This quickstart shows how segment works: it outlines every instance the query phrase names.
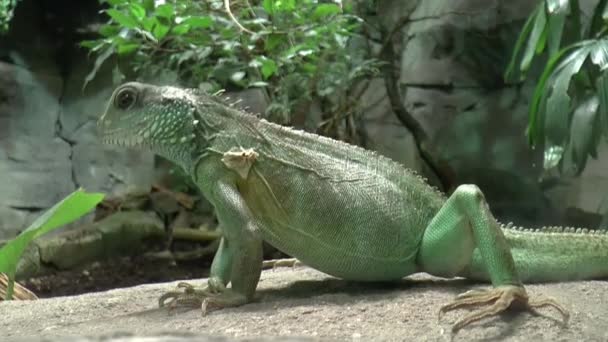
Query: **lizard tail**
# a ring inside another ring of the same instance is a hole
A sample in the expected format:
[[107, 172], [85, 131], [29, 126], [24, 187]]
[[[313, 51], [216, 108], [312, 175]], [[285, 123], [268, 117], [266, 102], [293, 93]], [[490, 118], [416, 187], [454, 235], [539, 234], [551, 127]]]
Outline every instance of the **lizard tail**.
[[[504, 235], [509, 243], [519, 277], [524, 283], [531, 282], [550, 282], [608, 278], [608, 232], [601, 230], [592, 230], [583, 228], [561, 227], [546, 227], [535, 229], [516, 227], [510, 225], [502, 225]], [[479, 253], [474, 253], [470, 271], [472, 276], [481, 280], [487, 280], [484, 269], [483, 262]]]

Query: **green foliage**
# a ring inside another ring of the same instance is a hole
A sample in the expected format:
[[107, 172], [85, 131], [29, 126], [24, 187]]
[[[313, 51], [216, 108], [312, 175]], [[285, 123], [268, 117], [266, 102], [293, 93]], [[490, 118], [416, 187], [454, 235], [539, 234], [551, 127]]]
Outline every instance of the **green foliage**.
[[47, 211], [18, 236], [0, 249], [0, 272], [6, 273], [9, 278], [9, 282], [6, 300], [11, 300], [14, 283], [14, 278], [18, 262], [25, 249], [31, 241], [40, 236], [60, 227], [76, 220], [94, 208], [103, 198], [103, 194], [93, 193], [85, 193], [81, 188], [68, 196]]
[[111, 57], [118, 57], [120, 68], [113, 73], [121, 80], [125, 78], [203, 88], [210, 92], [224, 88], [262, 88], [271, 103], [266, 114], [272, 120], [282, 123], [289, 123], [302, 105], [310, 102], [313, 97], [328, 99], [326, 113], [331, 116], [348, 101], [336, 101], [335, 97], [346, 96], [355, 84], [366, 76], [377, 71], [378, 64], [365, 56], [369, 51], [363, 50], [358, 56], [347, 50], [348, 43], [356, 37], [362, 20], [334, 3], [320, 3], [316, 0], [289, 0], [229, 1], [234, 18], [229, 17], [222, 0], [196, 1], [107, 0], [109, 22], [99, 29], [100, 38], [81, 43], [97, 55], [95, 66], [85, 81], [85, 85], [95, 76], [101, 65]]
[[544, 67], [537, 82], [529, 109], [529, 122], [527, 132], [530, 144], [543, 146], [545, 151], [544, 164], [545, 169], [559, 168], [562, 172], [577, 174], [583, 170], [589, 156], [596, 158], [597, 153], [596, 149], [602, 135], [608, 139], [608, 35], [608, 11], [607, 0], [599, 0], [590, 18], [582, 12], [578, 0], [545, 0], [540, 2], [523, 27], [515, 47], [512, 58], [505, 75], [506, 79], [512, 81], [521, 81], [529, 74], [534, 61], [543, 63]]
[[13, 16], [15, 7], [16, 7], [18, 0], [0, 0], [0, 34], [4, 33], [8, 30], [10, 21]]

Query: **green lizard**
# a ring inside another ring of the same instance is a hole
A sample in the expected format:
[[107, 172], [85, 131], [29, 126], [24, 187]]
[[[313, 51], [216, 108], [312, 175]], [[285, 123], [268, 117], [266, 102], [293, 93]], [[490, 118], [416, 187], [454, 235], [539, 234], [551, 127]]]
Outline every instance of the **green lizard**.
[[280, 126], [235, 109], [213, 96], [194, 90], [128, 83], [115, 90], [98, 124], [104, 143], [149, 149], [175, 162], [189, 174], [207, 199], [214, 205], [223, 235], [219, 248], [214, 258], [208, 283], [203, 289], [184, 284], [185, 292], [172, 291], [160, 298], [160, 304], [197, 302], [205, 312], [212, 309], [242, 305], [251, 301], [260, 277], [262, 262], [262, 241], [266, 241], [309, 266], [333, 276], [356, 281], [381, 281], [396, 280], [416, 272], [423, 272], [442, 277], [459, 276], [492, 283], [492, 289], [466, 292], [440, 309], [440, 313], [463, 307], [484, 306], [458, 321], [453, 327], [454, 332], [468, 324], [499, 313], [516, 303], [532, 311], [541, 306], [555, 307], [567, 320], [568, 312], [552, 299], [530, 300], [521, 282], [564, 281], [608, 276], [608, 235], [580, 229], [560, 228], [526, 229], [503, 226], [495, 220], [480, 190], [474, 185], [461, 185], [448, 198], [427, 184], [425, 180], [396, 162], [368, 150], [324, 137]]

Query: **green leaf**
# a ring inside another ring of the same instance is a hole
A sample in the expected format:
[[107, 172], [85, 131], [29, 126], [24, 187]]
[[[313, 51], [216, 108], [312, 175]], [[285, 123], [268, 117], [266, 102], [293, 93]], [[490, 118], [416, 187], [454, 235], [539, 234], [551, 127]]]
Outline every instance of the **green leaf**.
[[590, 56], [592, 62], [599, 67], [600, 71], [604, 71], [608, 66], [608, 39], [601, 39], [596, 42], [593, 47], [591, 51]]
[[596, 115], [598, 111], [599, 101], [596, 95], [590, 96], [581, 103], [578, 106], [574, 111], [570, 128], [570, 140], [572, 159], [576, 165], [576, 169], [580, 171], [583, 169], [589, 154], [594, 145], [594, 135], [593, 133]]
[[273, 11], [291, 12], [295, 10], [296, 8], [296, 4], [295, 0], [274, 0], [273, 3]]
[[125, 55], [131, 53], [136, 50], [140, 47], [140, 45], [136, 43], [126, 43], [124, 44], [119, 44], [117, 47], [117, 51], [119, 55]]
[[169, 4], [164, 4], [157, 7], [155, 12], [156, 16], [163, 17], [168, 19], [172, 19], [175, 15], [173, 5]]
[[176, 26], [175, 25], [172, 29], [171, 27], [171, 32], [176, 35], [183, 35], [189, 32], [190, 28], [191, 28], [190, 25], [186, 24], [180, 24]]
[[322, 18], [333, 15], [341, 13], [341, 9], [340, 8], [337, 4], [325, 3], [323, 4], [319, 4], [316, 8], [314, 12], [313, 17], [316, 19]]
[[264, 45], [265, 43], [265, 51], [270, 52], [287, 41], [287, 36], [282, 34], [269, 34], [265, 40]]
[[154, 27], [153, 32], [152, 32], [154, 36], [157, 40], [160, 40], [165, 37], [168, 32], [169, 32], [170, 28], [169, 26], [164, 25], [159, 22], [158, 21]]
[[601, 214], [603, 215], [601, 220], [598, 226], [598, 229], [607, 230], [608, 230], [608, 195], [603, 197], [598, 208], [597, 213]]
[[103, 41], [97, 40], [84, 40], [86, 41], [82, 41], [78, 44], [82, 47], [84, 47], [88, 49], [92, 49], [98, 46], [103, 44]]
[[539, 53], [542, 52], [543, 44], [538, 44], [544, 41], [542, 36], [546, 34], [546, 26], [547, 21], [546, 14], [542, 6], [536, 13], [535, 17], [534, 26], [530, 35], [530, 37], [527, 43], [527, 46], [521, 61], [520, 66], [520, 70], [525, 73], [529, 68], [535, 53]]
[[118, 10], [114, 9], [108, 9], [106, 12], [114, 21], [123, 26], [127, 28], [133, 28], [137, 27], [138, 24], [136, 20], [132, 17]]
[[264, 79], [265, 80], [276, 73], [277, 69], [277, 64], [271, 59], [265, 58], [261, 60], [262, 65], [261, 66], [261, 72]]
[[544, 129], [544, 125], [538, 123], [543, 123], [546, 101], [548, 96], [548, 92], [546, 88], [547, 82], [551, 76], [564, 55], [577, 48], [585, 46], [594, 43], [594, 41], [586, 40], [571, 45], [560, 50], [557, 54], [550, 58], [535, 88], [534, 93], [529, 110], [529, 125], [527, 131], [530, 145], [534, 145], [543, 137], [542, 132]]
[[563, 33], [565, 24], [566, 18], [567, 13], [557, 12], [557, 13], [550, 15], [548, 19], [548, 27], [547, 40], [548, 50], [549, 56], [553, 56], [559, 51]]
[[571, 14], [567, 17], [571, 19], [572, 28], [578, 28], [578, 35], [574, 36], [574, 38], [576, 41], [584, 39], [586, 35], [586, 29], [590, 27], [589, 25], [582, 25], [581, 22], [587, 22], [587, 17], [583, 18], [584, 14], [586, 16], [581, 10], [579, 0], [570, 0], [570, 6]]
[[94, 63], [93, 69], [89, 72], [85, 78], [82, 88], [84, 90], [89, 82], [93, 80], [96, 75], [97, 72], [103, 64], [115, 51], [115, 45], [110, 45], [109, 47], [105, 49], [102, 53], [98, 55]]
[[137, 3], [133, 2], [129, 4], [129, 9], [131, 13], [137, 20], [141, 20], [146, 16], [146, 12], [145, 8]]
[[207, 28], [213, 25], [213, 20], [211, 17], [207, 16], [196, 16], [194, 17], [189, 17], [182, 21], [180, 24], [186, 24], [193, 28]]
[[107, 37], [113, 37], [119, 34], [121, 27], [117, 25], [104, 25], [100, 28], [99, 32], [102, 36]]
[[516, 77], [516, 74], [520, 74], [521, 69], [515, 69], [517, 63], [516, 62], [522, 51], [523, 46], [527, 38], [532, 30], [536, 15], [542, 5], [541, 6], [537, 6], [530, 16], [528, 18], [520, 34], [519, 35], [516, 43], [508, 66], [505, 73], [504, 78], [508, 81], [515, 81]]
[[597, 82], [597, 93], [599, 100], [599, 107], [598, 112], [600, 116], [600, 121], [603, 128], [603, 133], [606, 138], [608, 138], [608, 72], [604, 71], [598, 78], [596, 82]]
[[569, 8], [569, 0], [546, 0], [547, 7], [547, 11], [549, 15], [558, 14], [565, 14], [568, 12]]
[[569, 116], [571, 108], [571, 99], [568, 90], [571, 80], [574, 74], [578, 73], [583, 64], [589, 55], [592, 45], [589, 44], [575, 50], [563, 59], [553, 74], [550, 94], [547, 100], [547, 108], [546, 110], [548, 114], [545, 120], [545, 130], [547, 138], [552, 144], [560, 145], [564, 144], [567, 138], [568, 130]]
[[129, 0], [105, 0], [107, 3], [114, 7], [125, 3]]
[[54, 206], [37, 219], [25, 230], [14, 239], [10, 241], [0, 249], [0, 272], [6, 273], [9, 277], [9, 293], [7, 293], [7, 299], [11, 298], [11, 291], [18, 262], [25, 249], [32, 240], [55, 229], [72, 222], [79, 218], [94, 208], [103, 199], [104, 195], [97, 193], [85, 193], [81, 188], [68, 196]]
[[267, 13], [271, 15], [274, 13], [274, 0], [263, 0], [262, 5], [262, 6]]
[[258, 88], [267, 87], [270, 85], [266, 82], [261, 81], [257, 81], [249, 84], [248, 87], [253, 87]]
[[592, 13], [593, 13], [591, 20], [591, 24], [589, 27], [589, 31], [587, 35], [590, 37], [593, 37], [604, 28], [604, 20], [608, 20], [608, 0], [600, 0], [597, 4]]

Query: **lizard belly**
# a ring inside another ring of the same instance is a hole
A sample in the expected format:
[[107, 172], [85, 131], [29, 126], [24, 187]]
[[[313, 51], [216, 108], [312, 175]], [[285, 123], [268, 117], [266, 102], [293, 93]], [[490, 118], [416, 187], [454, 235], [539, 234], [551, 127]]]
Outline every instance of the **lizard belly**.
[[333, 187], [320, 187], [316, 179], [304, 176], [286, 177], [273, 177], [253, 172], [245, 183], [239, 185], [239, 189], [261, 233], [262, 238], [273, 246], [308, 265], [327, 274], [350, 280], [377, 281], [399, 279], [416, 271], [415, 260], [419, 237], [408, 226], [408, 222], [397, 214], [404, 210], [394, 210], [393, 206], [405, 205], [403, 199], [387, 197], [387, 189], [377, 189], [391, 202], [367, 197], [374, 194], [363, 191], [353, 191], [354, 187], [337, 184]]

